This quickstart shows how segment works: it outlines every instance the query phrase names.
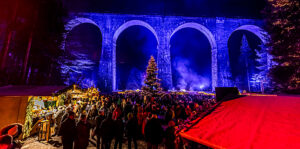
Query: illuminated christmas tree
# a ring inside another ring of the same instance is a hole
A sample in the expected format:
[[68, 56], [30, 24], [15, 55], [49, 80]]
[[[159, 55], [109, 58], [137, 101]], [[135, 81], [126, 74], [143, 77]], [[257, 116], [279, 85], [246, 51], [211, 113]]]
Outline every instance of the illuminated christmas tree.
[[151, 56], [150, 60], [149, 60], [146, 72], [147, 73], [146, 76], [145, 81], [144, 79], [145, 86], [142, 87], [142, 93], [144, 96], [153, 97], [157, 97], [159, 96], [161, 91], [162, 91], [162, 87], [161, 89], [159, 81], [161, 80], [157, 77], [158, 73], [157, 71], [158, 71], [157, 65], [153, 56]]

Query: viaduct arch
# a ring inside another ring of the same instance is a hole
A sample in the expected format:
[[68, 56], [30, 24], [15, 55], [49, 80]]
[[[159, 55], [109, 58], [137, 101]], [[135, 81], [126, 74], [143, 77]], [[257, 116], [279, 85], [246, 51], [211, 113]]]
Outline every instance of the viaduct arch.
[[[173, 31], [170, 37], [170, 40], [174, 34], [178, 31], [185, 28], [192, 28], [197, 30], [204, 34], [208, 40], [210, 44], [211, 50], [212, 56], [211, 54], [212, 59], [212, 63], [211, 61], [212, 67], [211, 65], [212, 71], [212, 90], [213, 88], [213, 91], [217, 84], [216, 85], [217, 79], [217, 46], [215, 38], [213, 34], [204, 26], [200, 24], [192, 22], [188, 22], [190, 23], [186, 23], [179, 26]], [[170, 41], [169, 42], [170, 44]]]
[[[86, 18], [76, 18], [74, 19], [73, 19], [69, 21], [68, 22], [65, 26], [65, 33], [63, 35], [63, 40], [61, 44], [61, 49], [65, 50], [66, 42], [67, 37], [70, 32], [76, 27], [82, 24], [87, 24], [85, 23], [95, 25], [100, 31], [102, 33], [100, 28], [93, 20]], [[102, 39], [102, 35], [101, 33], [101, 37]]]
[[193, 28], [204, 34], [207, 38], [210, 44], [212, 52], [212, 86], [214, 91], [214, 87], [230, 86], [229, 67], [229, 60], [227, 43], [232, 33], [238, 30], [246, 30], [252, 32], [261, 39], [264, 44], [267, 43], [268, 37], [266, 32], [261, 29], [263, 25], [263, 20], [251, 19], [223, 18], [192, 17], [170, 16], [148, 15], [109, 14], [93, 13], [72, 13], [68, 19], [67, 17], [65, 28], [66, 32], [63, 35], [64, 40], [62, 42], [61, 49], [65, 49], [66, 39], [69, 32], [75, 27], [83, 23], [89, 23], [98, 27], [102, 35], [102, 47], [99, 71], [98, 73], [101, 74], [99, 81], [99, 88], [104, 91], [114, 91], [116, 88], [116, 42], [120, 34], [126, 29], [132, 26], [143, 26], [153, 33], [158, 43], [157, 48], [157, 61], [159, 69], [159, 76], [162, 80], [162, 85], [167, 87], [167, 89], [172, 89], [172, 79], [170, 53], [170, 39], [176, 32], [184, 28]]
[[130, 27], [135, 26], [142, 26], [146, 28], [152, 32], [155, 37], [157, 41], [157, 43], [159, 42], [158, 37], [155, 30], [154, 30], [152, 26], [151, 26], [147, 23], [143, 21], [139, 20], [131, 20], [121, 25], [115, 32], [113, 36], [113, 57], [112, 61], [113, 65], [113, 91], [117, 90], [116, 85], [116, 53], [117, 40], [120, 34], [125, 30]]

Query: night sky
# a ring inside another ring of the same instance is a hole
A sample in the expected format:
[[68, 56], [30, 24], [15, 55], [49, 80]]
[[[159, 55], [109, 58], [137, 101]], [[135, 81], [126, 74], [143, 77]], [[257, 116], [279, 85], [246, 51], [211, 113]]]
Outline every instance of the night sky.
[[[117, 13], [142, 14], [174, 15], [191, 16], [195, 16], [226, 17], [238, 17], [257, 18], [261, 18], [260, 11], [264, 8], [265, 4], [265, 0], [62, 0], [64, 8], [68, 8], [68, 11], [84, 12]], [[16, 0], [0, 0], [0, 20], [9, 16]], [[22, 12], [22, 14], [30, 14], [31, 7], [36, 3], [35, 0], [18, 0], [21, 1], [22, 9], [27, 12]], [[55, 1], [62, 1], [60, 0], [52, 0]]]
[[240, 17], [255, 18], [259, 18], [261, 10], [264, 8], [265, 2], [264, 0], [83, 0], [65, 0], [66, 5], [69, 10], [74, 11], [104, 12], [117, 13], [142, 14], [172, 15], [193, 16], [205, 16], [214, 17], [216, 16], [221, 17], [225, 16], [230, 17]]

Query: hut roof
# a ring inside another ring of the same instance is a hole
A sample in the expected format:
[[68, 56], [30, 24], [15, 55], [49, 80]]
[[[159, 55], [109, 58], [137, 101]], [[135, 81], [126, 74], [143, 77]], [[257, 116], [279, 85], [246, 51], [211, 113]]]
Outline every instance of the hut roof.
[[52, 96], [54, 92], [55, 93], [68, 87], [64, 86], [33, 86], [17, 85], [19, 86], [12, 85], [8, 85], [10, 86], [6, 86], [0, 87], [0, 96]]

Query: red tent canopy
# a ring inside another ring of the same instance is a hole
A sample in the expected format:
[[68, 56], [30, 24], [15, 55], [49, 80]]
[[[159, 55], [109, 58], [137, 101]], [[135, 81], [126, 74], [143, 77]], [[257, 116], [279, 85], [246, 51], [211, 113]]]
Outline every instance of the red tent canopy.
[[242, 148], [273, 149], [300, 149], [300, 97], [280, 96], [247, 96], [223, 102], [211, 113], [199, 121], [187, 131], [180, 134], [183, 137], [189, 140], [214, 148], [227, 148], [238, 149]]

